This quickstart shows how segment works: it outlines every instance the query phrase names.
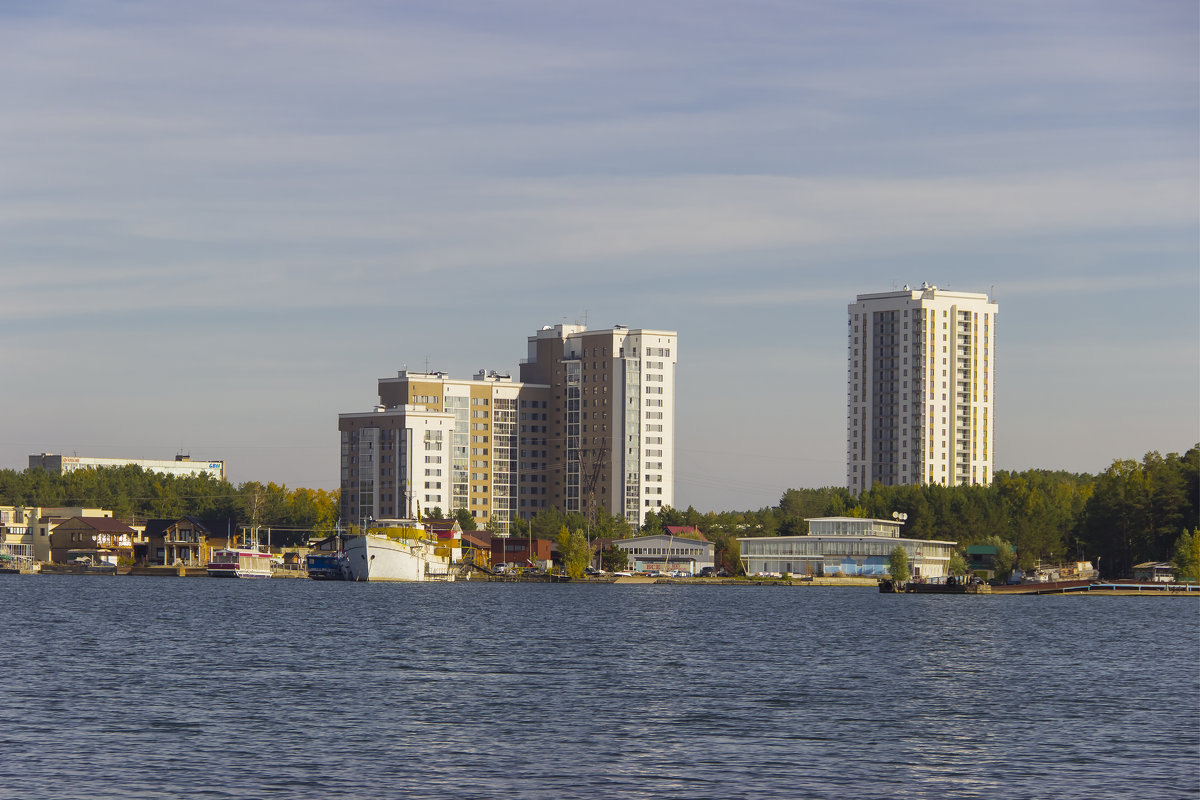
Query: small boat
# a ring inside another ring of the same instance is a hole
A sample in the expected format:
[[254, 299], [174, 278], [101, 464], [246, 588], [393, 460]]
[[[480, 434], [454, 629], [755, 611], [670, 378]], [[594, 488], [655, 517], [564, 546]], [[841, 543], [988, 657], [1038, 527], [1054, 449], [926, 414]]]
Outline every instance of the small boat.
[[211, 560], [207, 565], [207, 572], [210, 577], [253, 578], [270, 578], [272, 574], [272, 563], [270, 553], [260, 549], [257, 542], [247, 535], [241, 547], [235, 546], [213, 551]]
[[213, 551], [212, 560], [206, 565], [209, 577], [270, 578], [272, 574], [270, 554], [256, 549], [229, 548]]
[[313, 580], [333, 580], [337, 581], [346, 580], [348, 572], [344, 557], [335, 553], [309, 553], [306, 557], [306, 564], [308, 575]]

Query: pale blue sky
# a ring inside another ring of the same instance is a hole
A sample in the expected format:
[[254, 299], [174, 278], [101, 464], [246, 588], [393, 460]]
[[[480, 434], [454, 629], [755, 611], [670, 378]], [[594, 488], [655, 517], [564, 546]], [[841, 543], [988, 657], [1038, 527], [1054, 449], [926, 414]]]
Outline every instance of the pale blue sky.
[[334, 489], [338, 481], [337, 413], [369, 409], [378, 377], [426, 365], [466, 378], [479, 368], [516, 371], [528, 334], [561, 320], [679, 331], [676, 504], [705, 510], [770, 506], [786, 488], [844, 483], [845, 312], [856, 294], [921, 283], [992, 293], [999, 304], [996, 468], [1101, 471], [1115, 458], [1186, 449], [1200, 439], [1200, 226], [1197, 6], [1195, 2], [508, 2], [48, 2], [0, 4], [0, 262], [3, 399], [0, 466], [22, 469], [30, 452], [170, 459], [177, 451], [226, 460], [230, 478]]

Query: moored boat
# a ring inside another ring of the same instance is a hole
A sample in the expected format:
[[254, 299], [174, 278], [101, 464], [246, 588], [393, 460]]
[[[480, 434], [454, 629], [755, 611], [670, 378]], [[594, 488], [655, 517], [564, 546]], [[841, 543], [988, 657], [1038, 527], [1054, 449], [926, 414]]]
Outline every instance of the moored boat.
[[272, 563], [270, 553], [259, 548], [257, 536], [249, 533], [243, 533], [242, 546], [238, 546], [236, 537], [230, 539], [232, 546], [212, 551], [211, 559], [207, 565], [207, 572], [210, 577], [251, 578], [270, 578], [272, 574]]
[[212, 560], [206, 565], [209, 577], [270, 578], [272, 574], [270, 554], [256, 549], [236, 548], [229, 548], [213, 551]]
[[347, 571], [344, 557], [335, 553], [309, 553], [306, 557], [306, 565], [308, 576], [315, 580], [345, 580]]
[[349, 537], [345, 540], [345, 567], [348, 579], [354, 581], [452, 581], [454, 576], [451, 570], [449, 553], [422, 529], [411, 525], [375, 528], [366, 534]]

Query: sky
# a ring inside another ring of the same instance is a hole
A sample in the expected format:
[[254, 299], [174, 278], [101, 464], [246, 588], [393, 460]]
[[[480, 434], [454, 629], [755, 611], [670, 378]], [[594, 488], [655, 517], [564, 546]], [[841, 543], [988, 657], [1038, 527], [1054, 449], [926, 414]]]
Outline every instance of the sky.
[[529, 336], [549, 323], [678, 331], [675, 505], [709, 511], [773, 506], [788, 488], [845, 485], [846, 308], [858, 295], [924, 283], [989, 294], [998, 304], [994, 468], [1102, 472], [1114, 459], [1183, 451], [1200, 441], [1200, 21], [1195, 1], [1021, 0], [577, 2], [573, 0], [273, 1], [11, 0], [0, 5], [0, 330], [0, 468], [25, 469], [29, 453], [153, 459], [224, 459], [229, 479], [335, 490], [339, 479], [337, 414], [371, 409], [378, 378], [428, 368], [466, 379], [480, 369], [517, 373]]

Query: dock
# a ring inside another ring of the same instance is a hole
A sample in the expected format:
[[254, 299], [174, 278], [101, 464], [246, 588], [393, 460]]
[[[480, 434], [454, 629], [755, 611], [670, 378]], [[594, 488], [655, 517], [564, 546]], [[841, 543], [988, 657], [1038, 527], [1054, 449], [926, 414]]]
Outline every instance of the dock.
[[995, 594], [1015, 594], [1032, 595], [1090, 593], [1113, 595], [1176, 596], [1191, 596], [1200, 597], [1200, 586], [1192, 584], [1164, 583], [1160, 582], [1084, 581], [1060, 581], [1060, 582], [1019, 584], [992, 587]]

